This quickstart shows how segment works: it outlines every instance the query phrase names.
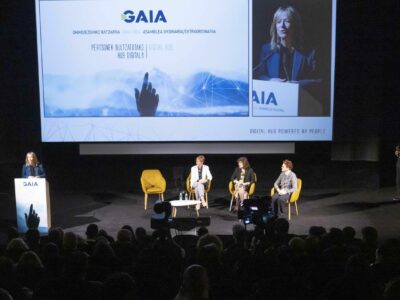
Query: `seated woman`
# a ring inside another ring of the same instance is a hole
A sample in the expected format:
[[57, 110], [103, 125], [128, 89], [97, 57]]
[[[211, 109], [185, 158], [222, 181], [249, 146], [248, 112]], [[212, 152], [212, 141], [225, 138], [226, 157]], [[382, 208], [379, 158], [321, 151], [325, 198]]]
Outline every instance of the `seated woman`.
[[248, 192], [250, 186], [255, 180], [254, 172], [249, 163], [246, 157], [241, 157], [237, 160], [238, 166], [234, 171], [231, 177], [231, 181], [232, 181], [235, 187], [235, 191], [234, 196], [236, 202], [235, 211], [237, 211], [239, 207], [239, 202], [241, 205], [244, 199], [248, 198]]
[[[195, 194], [196, 200], [200, 200], [203, 206], [207, 206], [204, 198], [205, 192], [205, 185], [207, 184], [208, 180], [212, 180], [212, 175], [208, 166], [204, 165], [205, 159], [204, 155], [200, 155], [196, 157], [196, 165], [191, 168], [191, 172], [190, 185], [195, 191]], [[196, 207], [197, 211], [200, 207], [199, 203]]]
[[42, 164], [38, 161], [36, 154], [33, 152], [28, 152], [26, 155], [25, 163], [22, 168], [22, 178], [46, 178], [45, 171]]

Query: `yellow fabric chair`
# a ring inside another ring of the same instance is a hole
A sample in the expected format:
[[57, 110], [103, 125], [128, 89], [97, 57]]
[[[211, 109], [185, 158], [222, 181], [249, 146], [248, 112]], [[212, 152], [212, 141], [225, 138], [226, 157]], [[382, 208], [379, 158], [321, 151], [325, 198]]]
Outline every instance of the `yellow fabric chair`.
[[149, 170], [144, 170], [142, 171], [141, 180], [140, 178], [141, 182], [142, 189], [145, 195], [144, 196], [144, 207], [145, 211], [147, 209], [147, 205], [148, 195], [153, 194], [158, 194], [160, 199], [164, 202], [164, 198], [163, 193], [165, 192], [166, 188], [166, 181], [159, 170], [157, 169], [151, 169]]
[[[231, 198], [229, 211], [233, 210], [232, 209], [234, 197], [235, 192], [235, 188], [233, 183], [231, 180], [229, 183], [229, 191], [231, 195]], [[254, 173], [254, 181], [250, 186], [248, 194], [248, 197], [252, 196], [254, 194], [257, 181], [257, 176], [255, 172]]]
[[[194, 189], [190, 186], [191, 174], [189, 174], [186, 180], [186, 189], [189, 194], [189, 198], [191, 201], [191, 199], [195, 200], [195, 189]], [[211, 180], [208, 180], [208, 182], [205, 188], [205, 197], [206, 207], [208, 210], [208, 192], [210, 191], [211, 187]]]
[[[294, 203], [296, 211], [296, 215], [298, 216], [298, 209], [297, 202], [299, 198], [302, 187], [302, 180], [299, 178], [297, 178], [297, 190], [292, 193], [289, 200], [285, 202], [288, 204], [288, 220], [292, 219], [291, 218], [291, 204], [293, 204]], [[275, 189], [274, 186], [271, 190], [271, 198], [275, 193]]]

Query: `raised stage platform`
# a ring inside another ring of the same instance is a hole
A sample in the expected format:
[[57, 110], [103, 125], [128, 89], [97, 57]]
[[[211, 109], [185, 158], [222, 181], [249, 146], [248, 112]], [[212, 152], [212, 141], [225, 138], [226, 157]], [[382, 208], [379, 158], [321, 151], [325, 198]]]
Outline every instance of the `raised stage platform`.
[[[373, 226], [377, 228], [381, 239], [400, 236], [400, 201], [392, 201], [395, 192], [395, 188], [381, 188], [383, 189], [363, 190], [303, 190], [299, 203], [299, 217], [293, 214], [290, 223], [290, 232], [297, 234], [307, 234], [309, 227], [315, 225], [320, 225], [326, 228], [351, 226], [355, 228], [359, 237], [361, 228], [365, 226]], [[115, 236], [120, 227], [127, 224], [134, 228], [141, 226], [149, 230], [153, 204], [157, 197], [151, 196], [147, 211], [144, 210], [143, 194], [122, 193], [115, 191], [93, 191], [89, 192], [53, 192], [51, 196], [52, 224], [83, 235], [88, 224], [95, 223], [110, 234]], [[202, 208], [199, 216], [209, 216], [211, 220], [209, 231], [215, 234], [231, 234], [231, 227], [238, 222], [236, 215], [228, 211], [229, 207], [230, 196], [226, 190], [213, 190], [209, 195], [209, 209]], [[11, 225], [15, 226], [15, 211], [14, 196], [6, 193], [0, 193], [0, 229], [3, 239], [6, 228]], [[196, 216], [194, 209], [180, 208], [177, 217], [185, 217]], [[178, 193], [167, 192], [164, 199], [171, 200], [177, 199]]]

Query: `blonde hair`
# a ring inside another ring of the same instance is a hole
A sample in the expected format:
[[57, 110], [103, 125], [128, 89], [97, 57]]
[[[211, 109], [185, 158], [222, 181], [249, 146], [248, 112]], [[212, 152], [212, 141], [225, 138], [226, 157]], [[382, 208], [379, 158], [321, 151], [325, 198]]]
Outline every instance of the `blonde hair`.
[[28, 152], [26, 155], [25, 163], [26, 165], [30, 165], [28, 158], [29, 155], [31, 155], [33, 159], [33, 165], [37, 165], [39, 163], [36, 155], [34, 152]]
[[271, 43], [271, 50], [276, 50], [280, 48], [281, 42], [276, 30], [276, 25], [281, 16], [285, 14], [293, 26], [293, 47], [297, 49], [302, 50], [303, 46], [303, 29], [300, 15], [298, 13], [291, 5], [287, 7], [279, 7], [275, 13], [271, 25], [270, 29]]

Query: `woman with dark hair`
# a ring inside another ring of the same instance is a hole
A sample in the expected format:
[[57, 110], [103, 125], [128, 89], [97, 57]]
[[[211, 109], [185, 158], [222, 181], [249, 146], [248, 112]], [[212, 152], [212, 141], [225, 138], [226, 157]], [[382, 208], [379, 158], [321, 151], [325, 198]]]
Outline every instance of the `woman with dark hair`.
[[305, 85], [321, 81], [315, 77], [316, 65], [315, 50], [305, 52], [303, 46], [303, 28], [300, 15], [291, 5], [287, 7], [279, 7], [275, 13], [271, 24], [270, 31], [271, 41], [262, 46], [259, 64], [255, 68], [256, 73], [255, 77], [262, 80], [266, 80], [288, 82], [295, 82], [301, 85]]
[[249, 163], [246, 157], [241, 157], [237, 160], [238, 166], [234, 171], [231, 177], [231, 181], [233, 182], [235, 188], [235, 192], [234, 196], [236, 203], [235, 211], [237, 211], [239, 207], [239, 202], [241, 205], [244, 199], [248, 198], [248, 193], [250, 186], [255, 180], [254, 172]]
[[45, 178], [45, 172], [43, 166], [38, 160], [37, 155], [33, 152], [28, 152], [26, 155], [25, 163], [22, 168], [22, 177], [25, 178]]

